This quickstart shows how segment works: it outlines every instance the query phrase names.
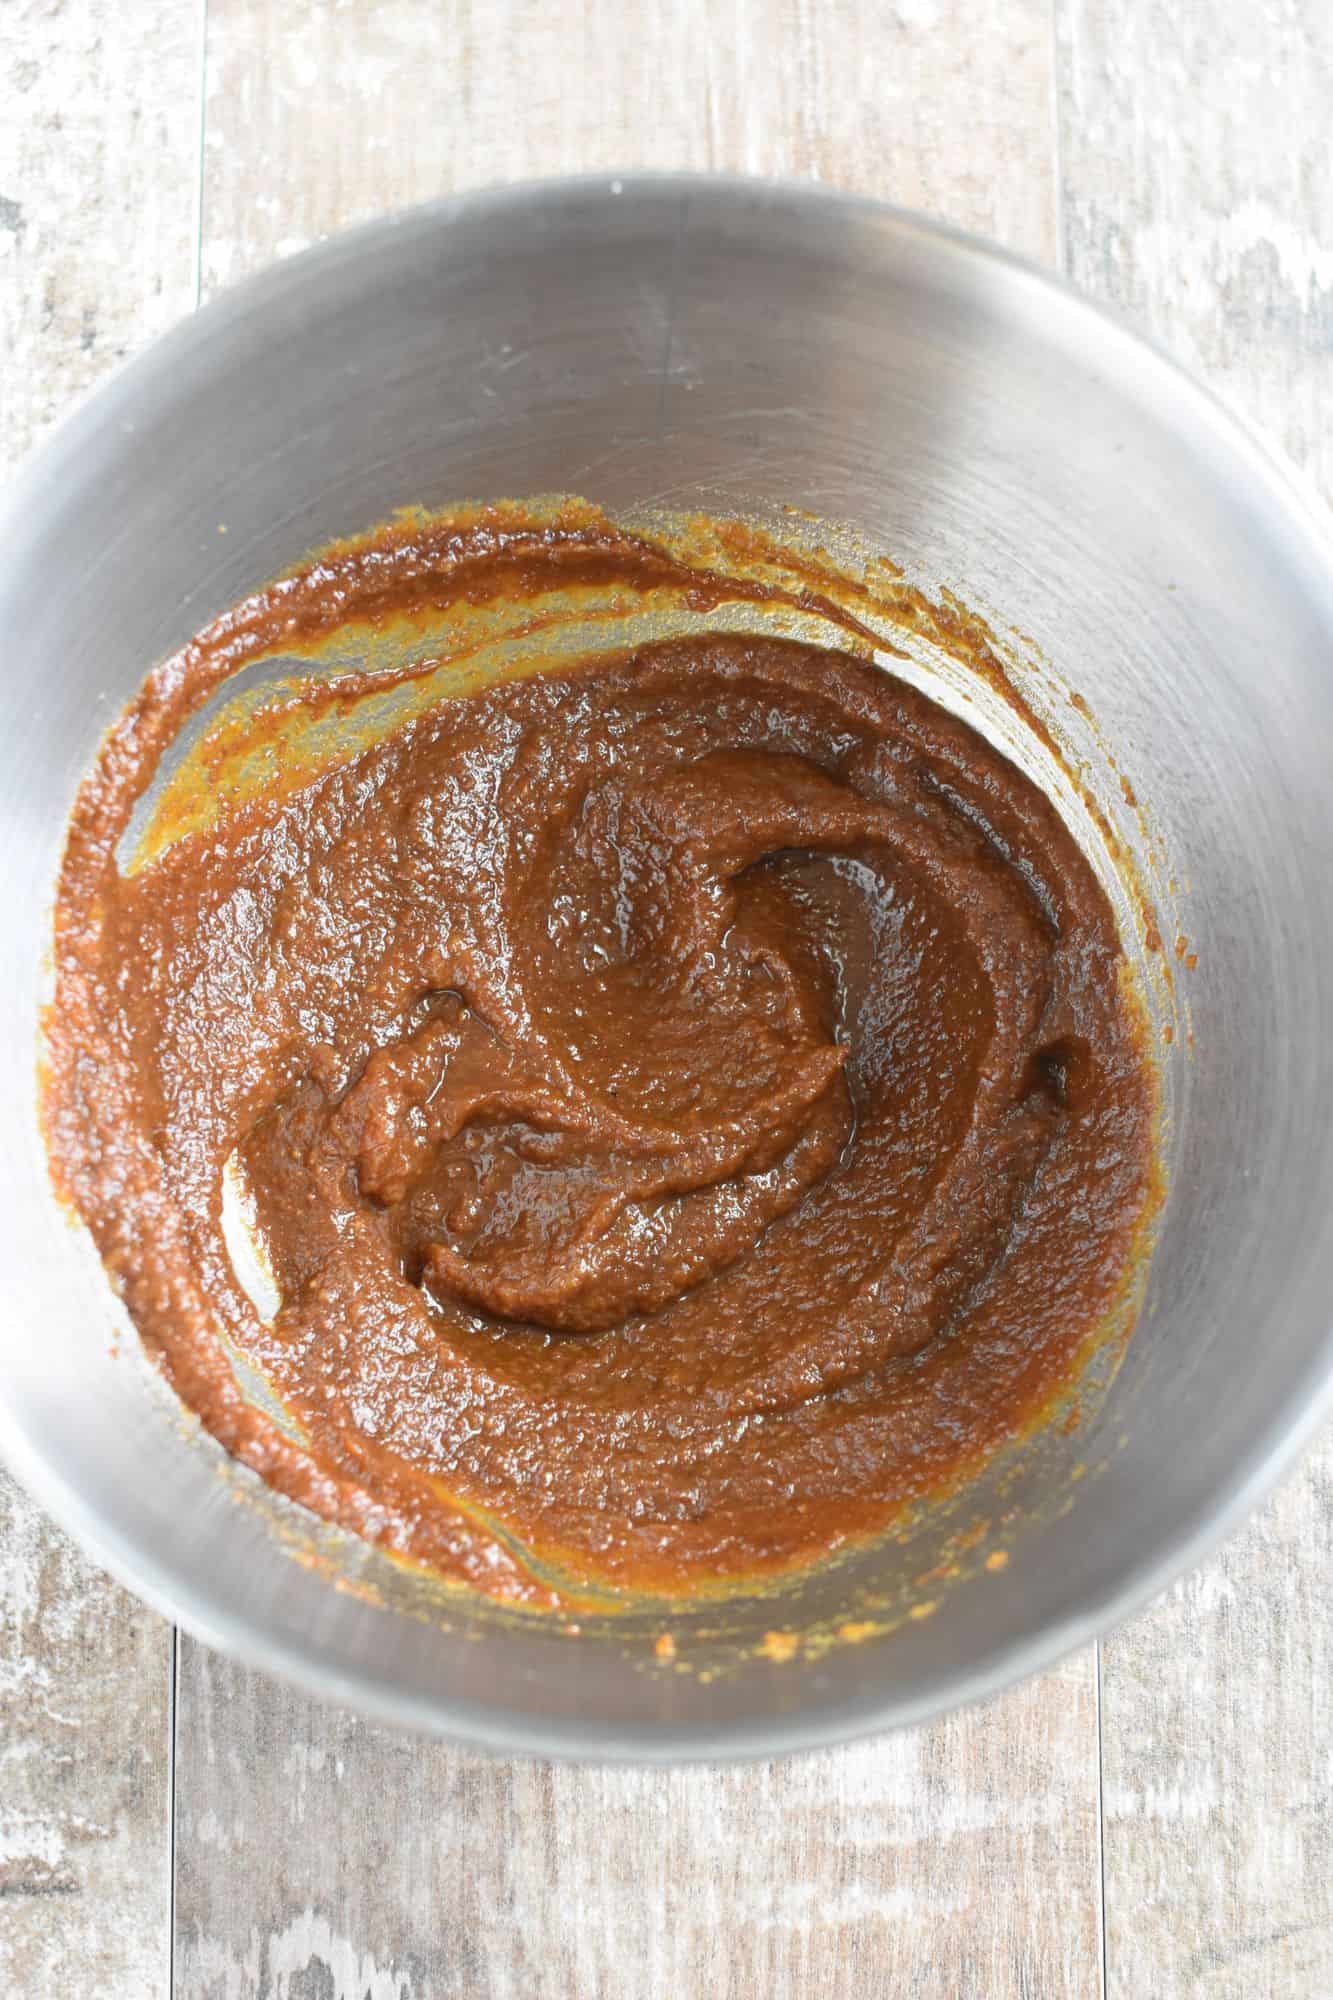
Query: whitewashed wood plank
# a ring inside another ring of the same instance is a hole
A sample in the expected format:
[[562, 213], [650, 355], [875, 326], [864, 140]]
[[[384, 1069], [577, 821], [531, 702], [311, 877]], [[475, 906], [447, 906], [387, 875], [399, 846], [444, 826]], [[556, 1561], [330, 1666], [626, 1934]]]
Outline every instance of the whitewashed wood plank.
[[0, 1473], [0, 1993], [22, 2000], [89, 1994], [112, 2000], [154, 2000], [168, 1993], [170, 1942], [169, 1735], [171, 1630], [90, 1565], [7, 1478]]
[[[1225, 1551], [1104, 1648], [1102, 1696], [1108, 1968], [1110, 2000], [1208, 1995], [1210, 2000], [1308, 2000], [1333, 1994], [1333, 1618], [1328, 1591], [1333, 1540], [1333, 1438]], [[1142, 0], [1059, 0], [1064, 232], [1069, 272], [1080, 285], [1124, 308], [1203, 374], [1293, 462], [1307, 483], [1333, 500], [1333, 15], [1320, 0], [1257, 0], [1251, 5], [1144, 5]]]
[[[604, 1772], [481, 1760], [380, 1732], [251, 1675], [182, 1640], [177, 1788], [177, 1992], [185, 2000], [495, 1997], [783, 1996], [1088, 1996], [1099, 1988], [1096, 1727], [1092, 1653], [990, 1708], [921, 1733], [827, 1755], [738, 1771]], [[930, 209], [1050, 259], [1056, 250], [1052, 56], [1046, 0], [966, 6], [959, 0], [906, 0], [893, 10], [795, 0], [655, 0], [636, 10], [612, 0], [553, 10], [509, 0], [426, 10], [394, 0], [340, 7], [329, 0], [211, 0], [209, 23], [202, 272], [210, 288], [370, 212], [489, 180], [635, 164], [813, 175]]]
[[177, 1801], [177, 1992], [191, 2000], [301, 2000], [662, 2000], [809, 2000], [825, 1994], [876, 2000], [1086, 1996], [1097, 1993], [1095, 1714], [1091, 1677], [1081, 1660], [988, 1706], [929, 1729], [776, 1764], [668, 1771], [602, 1770], [483, 1760], [380, 1731], [270, 1685], [195, 1645], [183, 1651]]
[[[6, 1477], [0, 1476], [0, 1993], [20, 1997], [95, 1995], [101, 2000], [148, 2000], [167, 1994], [169, 1979], [169, 1715], [172, 1636], [169, 1629], [93, 1568]], [[131, 10], [103, 0], [65, 6], [9, 0], [0, 15], [0, 471], [9, 472], [50, 423], [112, 363], [188, 310], [194, 298], [201, 13], [174, 0], [138, 0]]]
[[50, 0], [5, 0], [0, 16], [0, 275], [0, 471], [11, 471], [48, 426], [113, 365], [189, 311], [195, 302], [202, 0], [138, 0], [132, 9], [104, 0], [52, 5]]
[[1333, 1754], [1329, 1736], [1333, 1641], [1328, 1592], [1333, 1565], [1333, 1444], [1328, 1442], [1225, 1550], [1104, 1647], [1102, 1684], [1108, 1991], [1113, 2000], [1196, 2000], [1326, 2000], [1333, 1991]]
[[1048, 0], [903, 0], [885, 8], [848, 0], [648, 0], [585, 0], [573, 7], [539, 7], [526, 0], [459, 0], [434, 8], [394, 0], [212, 0], [209, 12], [203, 263], [207, 288], [381, 209], [476, 185], [540, 175], [626, 167], [714, 169], [821, 179], [937, 213], [1051, 261], [1056, 249], [1052, 68]]
[[1329, 500], [1333, 494], [1333, 11], [1325, 0], [1186, 0], [1058, 0], [1064, 254], [1075, 283], [1130, 312], [1255, 424]]

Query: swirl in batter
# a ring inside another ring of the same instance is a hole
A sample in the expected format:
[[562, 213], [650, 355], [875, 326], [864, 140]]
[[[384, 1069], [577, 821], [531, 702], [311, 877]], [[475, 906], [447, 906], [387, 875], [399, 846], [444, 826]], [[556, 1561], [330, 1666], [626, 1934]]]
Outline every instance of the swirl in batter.
[[[805, 1561], [884, 1525], [904, 1503], [960, 1477], [1049, 1397], [1125, 1283], [1150, 1185], [1153, 1091], [1111, 908], [1078, 846], [1041, 792], [966, 726], [878, 668], [837, 650], [721, 633], [661, 642], [448, 700], [282, 797], [255, 796], [124, 876], [112, 848], [151, 752], [122, 746], [76, 814], [59, 915], [47, 1125], [57, 1169], [171, 1378], [228, 1446], [318, 1511], [500, 1596], [547, 1604], [582, 1583], [669, 1590]], [[225, 1175], [244, 1187], [279, 1300], [265, 1319], [237, 1280], [221, 1229]], [[220, 1333], [264, 1372], [304, 1434], [298, 1446], [238, 1392]]]

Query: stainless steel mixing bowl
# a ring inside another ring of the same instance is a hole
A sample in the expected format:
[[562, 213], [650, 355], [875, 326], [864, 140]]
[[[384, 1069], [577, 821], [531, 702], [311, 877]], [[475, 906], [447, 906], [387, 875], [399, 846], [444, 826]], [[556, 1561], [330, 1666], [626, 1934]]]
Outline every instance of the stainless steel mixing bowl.
[[[1047, 276], [974, 242], [870, 203], [760, 184], [633, 176], [483, 194], [374, 224], [276, 267], [208, 308], [118, 375], [38, 455], [13, 498], [0, 540], [3, 1074], [0, 1078], [0, 1445], [42, 1504], [130, 1586], [206, 1640], [376, 1715], [505, 1748], [653, 1758], [780, 1750], [919, 1719], [1038, 1668], [1143, 1603], [1233, 1524], [1295, 1454], [1329, 1400], [1332, 1268], [1333, 574], [1320, 528], [1260, 450], [1175, 368]], [[458, 1602], [258, 1492], [186, 1419], [119, 1325], [101, 1267], [50, 1197], [35, 1116], [34, 1061], [51, 890], [66, 809], [101, 735], [151, 663], [256, 583], [325, 539], [361, 529], [402, 503], [573, 490], [621, 509], [656, 498], [718, 512], [784, 501], [856, 526], [879, 547], [1021, 629], [1090, 708], [1147, 815], [1149, 857], [1198, 968], [1179, 967], [1181, 1034], [1170, 1050], [1170, 1190], [1140, 1326], [1109, 1397], [1075, 1432], [1048, 1440], [1035, 1468], [972, 1496], [1004, 1529], [1008, 1568], [964, 1578], [892, 1635], [784, 1659], [735, 1639], [832, 1615], [905, 1561], [929, 1569], [934, 1529], [814, 1577], [790, 1603], [740, 1606], [715, 1673], [692, 1671], [724, 1645], [708, 1607], [673, 1618], [681, 1660], [664, 1666], [639, 1628], [619, 1640]]]

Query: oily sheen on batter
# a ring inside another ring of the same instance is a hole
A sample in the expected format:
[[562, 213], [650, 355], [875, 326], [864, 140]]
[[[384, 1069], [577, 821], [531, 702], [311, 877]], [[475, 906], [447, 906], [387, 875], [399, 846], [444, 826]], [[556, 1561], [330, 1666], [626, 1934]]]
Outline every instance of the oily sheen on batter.
[[[124, 876], [113, 845], [151, 758], [129, 732], [76, 815], [60, 902], [46, 1110], [53, 1161], [151, 1348], [223, 1443], [319, 1512], [502, 1597], [556, 1604], [583, 1584], [669, 1591], [812, 1559], [959, 1477], [1051, 1395], [1124, 1282], [1149, 1187], [1152, 1093], [1111, 910], [1081, 851], [1040, 791], [964, 725], [864, 660], [787, 640], [718, 634], [666, 640], [449, 700], [281, 798], [252, 798]], [[237, 1281], [221, 1231], [223, 1170], [244, 1181], [282, 1303], [266, 1322]], [[305, 1433], [297, 1445], [240, 1393], [220, 1333], [264, 1372]]]

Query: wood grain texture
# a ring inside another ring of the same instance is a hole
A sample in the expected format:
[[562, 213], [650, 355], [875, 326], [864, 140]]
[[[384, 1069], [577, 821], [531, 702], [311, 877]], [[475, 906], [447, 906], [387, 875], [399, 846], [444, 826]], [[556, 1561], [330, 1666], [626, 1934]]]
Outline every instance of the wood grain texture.
[[[251, 1675], [182, 1640], [177, 1781], [177, 1993], [191, 2000], [373, 2000], [737, 1996], [1042, 1996], [1096, 1994], [1099, 1981], [1096, 1716], [1092, 1653], [991, 1707], [916, 1734], [808, 1759], [735, 1771], [607, 1772], [483, 1760], [386, 1734]], [[712, 167], [820, 177], [935, 210], [1048, 258], [1056, 251], [1052, 52], [1046, 3], [976, 7], [926, 0], [896, 8], [660, 0], [635, 12], [609, 0], [558, 11], [522, 4], [334, 6], [326, 0], [212, 0], [209, 12], [202, 270], [210, 288], [364, 214], [479, 182], [627, 164]]]
[[177, 1993], [196, 2000], [532, 2000], [800, 2000], [826, 1994], [873, 2000], [1088, 1996], [1098, 1991], [1094, 1689], [1084, 1661], [932, 1729], [771, 1765], [666, 1771], [601, 1770], [482, 1760], [385, 1732], [320, 1707], [192, 1645], [183, 1655], [177, 1801]]
[[439, 7], [395, 0], [209, 0], [203, 262], [206, 288], [384, 208], [495, 181], [627, 166], [711, 169], [817, 178], [927, 210], [1049, 260], [1056, 250], [1053, 69], [1048, 0], [898, 0], [896, 7], [842, 0], [588, 0], [563, 8], [522, 0], [455, 0]]
[[1333, 1991], [1333, 1755], [1328, 1694], [1333, 1681], [1333, 1626], [1327, 1593], [1333, 1562], [1333, 1450], [1327, 1442], [1221, 1553], [1103, 1647], [1102, 1685], [1108, 1990], [1111, 2000], [1195, 2000], [1326, 2000]]
[[[1110, 1997], [1315, 2000], [1333, 1994], [1333, 1621], [1327, 1600], [1333, 1544], [1333, 1438], [1329, 1438], [1226, 1550], [1104, 1647], [1102, 1687], [1108, 1983]], [[1290, 460], [1327, 502], [1333, 494], [1333, 11], [1297, 0], [1261, 0], [1253, 6], [1143, 5], [1141, 0], [1059, 0], [1064, 239], [1070, 273], [1082, 287], [1124, 308], [1201, 373]]]
[[1058, 0], [1063, 244], [1068, 273], [1080, 287], [1123, 308], [1263, 431], [1329, 500], [1333, 493], [1333, 14], [1326, 0], [1235, 0], [1223, 5], [1168, 0]]
[[114, 364], [177, 321], [195, 304], [202, 0], [140, 0], [129, 10], [110, 0], [5, 0], [0, 9], [0, 279], [0, 475], [10, 473], [47, 427]]
[[112, 2000], [162, 2000], [169, 1984], [169, 1723], [170, 1629], [93, 1568], [4, 1475], [0, 1473], [0, 1993], [23, 2000], [89, 1994]]
[[[23, 2000], [86, 1995], [102, 2000], [159, 2000], [169, 1986], [169, 1726], [171, 1629], [98, 1573], [7, 1479], [0, 1475], [0, 1993]], [[0, 12], [0, 464], [6, 473], [62, 411], [114, 362], [189, 309], [194, 300], [200, 10], [169, 0], [138, 0], [131, 10], [104, 0], [65, 5], [8, 0]]]

